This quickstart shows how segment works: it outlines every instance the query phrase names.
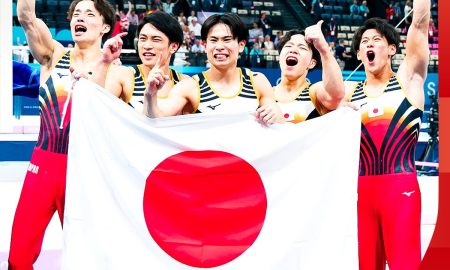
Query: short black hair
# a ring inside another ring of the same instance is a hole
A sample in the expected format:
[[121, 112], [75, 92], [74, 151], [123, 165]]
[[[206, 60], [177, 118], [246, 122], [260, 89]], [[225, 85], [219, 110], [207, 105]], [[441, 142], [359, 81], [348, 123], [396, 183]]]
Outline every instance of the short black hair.
[[180, 24], [174, 17], [167, 13], [162, 11], [156, 11], [152, 13], [145, 16], [138, 26], [136, 36], [139, 36], [140, 32], [144, 26], [148, 23], [152, 25], [167, 36], [169, 40], [169, 44], [172, 43], [178, 43], [179, 48], [183, 42], [183, 31]]
[[401, 42], [399, 33], [396, 30], [394, 26], [390, 24], [384, 19], [374, 17], [366, 20], [362, 26], [358, 28], [355, 33], [352, 40], [352, 48], [355, 53], [359, 50], [360, 46], [361, 39], [364, 32], [370, 29], [374, 29], [380, 33], [380, 34], [386, 38], [389, 45], [395, 45], [398, 52], [400, 42]]
[[[115, 12], [114, 8], [113, 7], [109, 1], [105, 0], [92, 0], [96, 9], [100, 14], [103, 18], [103, 22], [108, 25], [110, 26], [109, 32], [108, 32], [103, 35], [102, 40], [104, 42], [110, 37], [114, 29], [116, 21]], [[77, 4], [84, 0], [74, 0], [70, 5], [68, 10], [67, 13], [67, 18], [69, 21], [71, 20]]]
[[214, 14], [207, 18], [203, 24], [201, 30], [201, 40], [206, 41], [209, 32], [211, 28], [217, 24], [222, 23], [228, 26], [232, 32], [233, 38], [237, 38], [239, 43], [241, 40], [247, 41], [249, 35], [247, 27], [245, 23], [241, 20], [239, 16], [234, 13], [228, 13], [218, 14]]
[[[303, 29], [292, 29], [287, 32], [280, 40], [280, 41], [278, 45], [278, 52], [280, 53], [283, 48], [288, 41], [290, 40], [292, 36], [299, 34], [305, 36], [305, 30]], [[316, 62], [315, 68], [321, 66], [321, 59], [319, 51], [315, 48], [313, 44], [309, 43], [307, 43], [310, 48], [312, 51], [312, 57]]]

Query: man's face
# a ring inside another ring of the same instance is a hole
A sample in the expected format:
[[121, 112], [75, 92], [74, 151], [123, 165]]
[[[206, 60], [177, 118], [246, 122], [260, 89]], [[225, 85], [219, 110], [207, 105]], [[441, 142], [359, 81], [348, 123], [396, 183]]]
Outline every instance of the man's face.
[[169, 59], [170, 55], [176, 51], [177, 47], [176, 43], [169, 44], [169, 39], [166, 35], [151, 24], [148, 23], [144, 25], [139, 33], [138, 40], [138, 46], [139, 56], [143, 64], [152, 68], [153, 68], [161, 54], [162, 59]]
[[382, 69], [386, 64], [390, 64], [390, 57], [394, 55], [396, 51], [396, 45], [389, 45], [387, 39], [380, 33], [375, 29], [368, 29], [363, 33], [360, 44], [359, 49], [357, 53], [358, 58], [362, 61], [366, 69], [366, 70], [374, 72], [377, 70]]
[[316, 62], [316, 61], [312, 59], [312, 50], [305, 40], [304, 36], [300, 34], [296, 34], [291, 37], [289, 41], [286, 42], [280, 53], [279, 60], [280, 67], [284, 76], [300, 77], [309, 69], [313, 68]]
[[238, 39], [233, 37], [233, 35], [229, 26], [225, 24], [220, 23], [215, 25], [209, 30], [206, 41], [206, 50], [208, 59], [211, 64], [217, 67], [222, 66], [236, 66], [239, 53], [243, 51], [245, 45], [245, 41], [238, 42]]
[[84, 0], [79, 2], [74, 9], [74, 11], [71, 18], [70, 25], [72, 36], [75, 43], [91, 43], [101, 41], [102, 36], [109, 31], [109, 25], [104, 24], [102, 15], [96, 10], [95, 6], [93, 1], [88, 0]]

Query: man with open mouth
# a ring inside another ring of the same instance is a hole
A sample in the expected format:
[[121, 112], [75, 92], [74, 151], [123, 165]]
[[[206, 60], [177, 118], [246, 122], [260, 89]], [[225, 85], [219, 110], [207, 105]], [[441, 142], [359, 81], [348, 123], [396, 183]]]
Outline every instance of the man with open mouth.
[[[341, 71], [338, 64], [327, 43], [321, 29], [322, 20], [315, 25], [308, 27], [304, 30], [295, 29], [288, 31], [281, 40], [278, 48], [279, 54], [279, 62], [281, 70], [281, 80], [279, 84], [274, 87], [274, 91], [275, 97], [282, 111], [283, 116], [285, 120], [294, 123], [300, 122], [317, 117], [337, 108], [344, 96], [344, 84]], [[323, 69], [322, 72], [323, 82], [319, 82], [312, 85], [307, 80], [308, 71], [320, 65], [321, 61]]]
[[424, 83], [426, 78], [429, 59], [428, 38], [428, 27], [430, 19], [430, 0], [414, 0], [414, 10], [412, 22], [408, 32], [405, 46], [406, 54], [396, 73], [392, 69], [391, 62], [399, 47], [401, 41], [397, 30], [385, 20], [377, 18], [368, 19], [354, 34], [352, 46], [364, 66], [366, 80], [362, 82], [346, 82], [347, 97], [344, 99], [360, 106], [362, 124], [360, 154], [360, 165], [358, 187], [358, 229], [360, 270], [385, 270], [386, 260], [391, 270], [418, 269], [421, 261], [420, 225], [421, 215], [421, 196], [417, 179], [414, 154], [420, 131], [420, 125], [424, 107]]
[[190, 78], [181, 80], [170, 92], [168, 98], [163, 102], [156, 98], [158, 91], [165, 83], [170, 78], [161, 72], [158, 64], [151, 70], [147, 79], [148, 85], [145, 95], [144, 108], [144, 114], [150, 117], [168, 116], [181, 114], [186, 105], [190, 105], [198, 113], [221, 113], [254, 112], [257, 119], [267, 124], [278, 122], [283, 122], [279, 108], [275, 101], [270, 83], [264, 75], [247, 69], [237, 67], [238, 56], [244, 49], [245, 43], [248, 38], [248, 31], [243, 21], [234, 13], [213, 14], [202, 24], [201, 38], [205, 45], [208, 60], [211, 65], [211, 68]]
[[[39, 90], [40, 114], [41, 121], [39, 135], [30, 162], [30, 166], [25, 178], [15, 215], [13, 223], [8, 263], [8, 269], [33, 269], [33, 265], [40, 253], [45, 231], [53, 215], [57, 211], [62, 224], [65, 199], [65, 188], [71, 108], [71, 91], [72, 83], [71, 68], [83, 74], [91, 74], [99, 70], [107, 70], [109, 65], [102, 56], [101, 43], [110, 35], [115, 23], [114, 9], [107, 0], [74, 0], [69, 7], [68, 16], [73, 39], [75, 43], [74, 51], [69, 51], [61, 44], [53, 39], [48, 27], [44, 22], [36, 17], [35, 10], [35, 0], [17, 0], [17, 12], [18, 18], [25, 32], [31, 53], [40, 65], [40, 79], [41, 85]], [[118, 50], [110, 56], [118, 57]]]

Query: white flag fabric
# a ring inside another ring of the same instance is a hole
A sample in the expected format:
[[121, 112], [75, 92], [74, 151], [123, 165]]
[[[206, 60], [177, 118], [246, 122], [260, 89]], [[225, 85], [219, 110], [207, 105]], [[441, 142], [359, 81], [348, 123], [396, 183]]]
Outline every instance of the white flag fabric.
[[252, 114], [210, 115], [201, 114], [153, 119], [141, 115], [126, 104], [86, 80], [80, 80], [75, 87], [73, 97], [64, 221], [63, 270], [115, 270], [124, 269], [181, 270], [210, 268], [222, 270], [266, 270], [358, 269], [356, 205], [360, 130], [360, 115], [347, 107], [318, 118], [297, 124], [280, 124], [267, 127], [257, 122]]

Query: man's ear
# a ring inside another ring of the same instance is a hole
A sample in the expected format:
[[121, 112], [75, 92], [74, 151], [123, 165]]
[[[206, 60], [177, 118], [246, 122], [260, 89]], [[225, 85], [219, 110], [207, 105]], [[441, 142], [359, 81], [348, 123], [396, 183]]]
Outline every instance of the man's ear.
[[173, 54], [177, 51], [179, 47], [179, 43], [177, 42], [173, 42], [169, 44], [169, 50], [171, 54]]
[[307, 70], [308, 70], [312, 69], [316, 66], [317, 62], [315, 59], [311, 59], [311, 60], [308, 66], [307, 65]]
[[104, 24], [103, 28], [102, 33], [105, 34], [109, 32], [110, 32], [111, 28], [110, 25], [106, 24]]

